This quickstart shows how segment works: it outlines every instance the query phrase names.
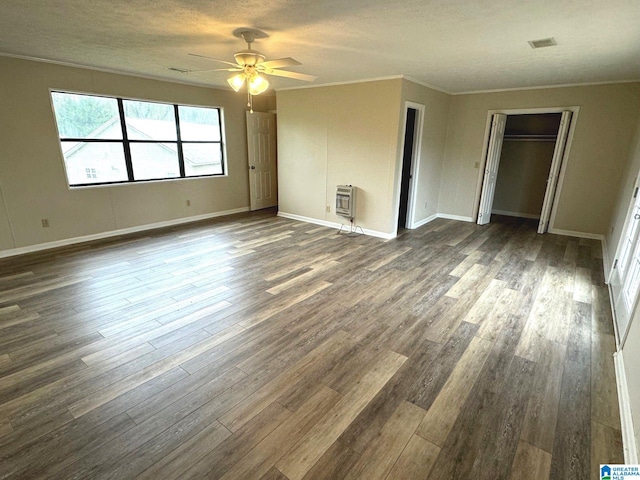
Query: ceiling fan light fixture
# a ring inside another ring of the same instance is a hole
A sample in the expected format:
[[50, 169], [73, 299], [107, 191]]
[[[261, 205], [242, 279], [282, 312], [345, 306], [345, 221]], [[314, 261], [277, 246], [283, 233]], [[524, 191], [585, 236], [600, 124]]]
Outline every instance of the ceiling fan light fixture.
[[259, 95], [265, 92], [269, 87], [269, 83], [267, 79], [262, 75], [256, 74], [249, 80], [248, 84], [248, 88], [251, 95]]
[[239, 73], [227, 79], [228, 84], [229, 84], [234, 91], [237, 92], [241, 89], [245, 81], [246, 77], [244, 73]]

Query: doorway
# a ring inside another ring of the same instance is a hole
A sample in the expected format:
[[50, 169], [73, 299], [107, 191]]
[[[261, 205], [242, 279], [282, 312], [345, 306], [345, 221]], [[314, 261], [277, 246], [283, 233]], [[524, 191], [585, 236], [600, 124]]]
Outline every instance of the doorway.
[[406, 112], [406, 123], [404, 141], [401, 180], [400, 199], [398, 221], [398, 230], [406, 229], [408, 208], [409, 195], [413, 158], [415, 131], [415, 123], [417, 115], [417, 110], [413, 108], [408, 108]]
[[570, 138], [573, 114], [575, 124], [575, 115], [572, 109], [554, 109], [554, 111], [508, 112], [490, 113], [490, 124], [484, 157], [485, 162], [482, 180], [482, 187], [478, 204], [477, 224], [484, 225], [490, 223], [492, 213], [516, 217], [538, 219], [538, 233], [544, 233], [549, 230], [554, 206], [557, 202], [563, 160], [567, 155]]
[[404, 134], [403, 141], [402, 159], [399, 180], [399, 194], [397, 216], [397, 231], [414, 228], [413, 224], [414, 208], [414, 202], [416, 191], [416, 183], [414, 180], [418, 175], [422, 133], [424, 117], [424, 105], [411, 102], [405, 102]]
[[250, 207], [251, 211], [277, 206], [277, 157], [276, 138], [276, 115], [272, 113], [252, 112], [246, 112], [248, 157], [250, 200]]

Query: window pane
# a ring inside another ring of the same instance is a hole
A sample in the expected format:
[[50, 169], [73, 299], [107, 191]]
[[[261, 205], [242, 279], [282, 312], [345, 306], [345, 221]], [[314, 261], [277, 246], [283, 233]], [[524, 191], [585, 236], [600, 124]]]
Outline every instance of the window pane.
[[117, 99], [101, 97], [56, 92], [52, 92], [52, 97], [55, 115], [60, 137], [65, 138], [116, 139], [122, 139], [122, 132], [119, 117]]
[[175, 116], [173, 105], [161, 104], [159, 103], [123, 100], [128, 139], [133, 140], [169, 141], [177, 139]]
[[182, 140], [199, 141], [221, 141], [219, 113], [218, 109], [195, 107], [179, 106], [180, 131]]
[[219, 143], [183, 143], [183, 152], [186, 176], [193, 176], [219, 174], [223, 174], [221, 146]]
[[75, 142], [63, 141], [62, 145], [65, 164], [70, 185], [128, 181], [123, 145], [119, 142]]
[[172, 178], [179, 177], [180, 173], [177, 152], [177, 145], [174, 143], [132, 143], [130, 146], [134, 176], [134, 180], [142, 180]]

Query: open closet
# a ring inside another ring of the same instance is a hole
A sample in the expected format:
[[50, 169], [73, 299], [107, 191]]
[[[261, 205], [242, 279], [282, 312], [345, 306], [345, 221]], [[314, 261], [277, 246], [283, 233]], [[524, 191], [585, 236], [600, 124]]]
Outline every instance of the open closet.
[[553, 112], [525, 114], [509, 114], [497, 113], [492, 115], [490, 132], [487, 148], [483, 182], [478, 215], [478, 224], [489, 224], [492, 213], [517, 217], [539, 219], [538, 233], [543, 233], [547, 230], [558, 183], [558, 179], [568, 137], [571, 111]]

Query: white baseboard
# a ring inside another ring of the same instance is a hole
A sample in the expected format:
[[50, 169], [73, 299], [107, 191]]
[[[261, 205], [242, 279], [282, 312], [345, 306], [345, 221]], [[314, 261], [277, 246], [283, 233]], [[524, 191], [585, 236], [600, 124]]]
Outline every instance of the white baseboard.
[[[290, 219], [319, 225], [331, 228], [340, 229], [344, 225], [339, 223], [298, 215], [279, 211], [277, 216]], [[388, 240], [396, 237], [395, 233], [387, 233], [363, 228], [362, 230], [365, 235], [371, 236]]]
[[618, 394], [622, 435], [623, 447], [625, 464], [638, 464], [638, 454], [634, 430], [631, 407], [627, 383], [622, 350], [613, 355], [616, 375], [616, 382]]
[[438, 218], [438, 214], [434, 214], [430, 216], [413, 224], [412, 229], [416, 229]]
[[453, 215], [442, 213], [438, 213], [436, 218], [440, 218], [454, 220], [466, 222], [473, 222], [473, 218], [465, 216]]
[[549, 228], [549, 233], [580, 238], [600, 240], [601, 242], [604, 241], [604, 235], [584, 232], [575, 231], [558, 229], [554, 228]]
[[502, 215], [506, 216], [522, 218], [533, 219], [540, 219], [540, 215], [531, 214], [525, 213], [515, 212], [499, 210], [492, 210], [492, 214]]
[[249, 211], [249, 207], [243, 207], [241, 208], [182, 218], [143, 225], [77, 237], [12, 249], [0, 251], [0, 258], [4, 258], [56, 248], [81, 243], [134, 233], [194, 222], [222, 216], [245, 212]]

